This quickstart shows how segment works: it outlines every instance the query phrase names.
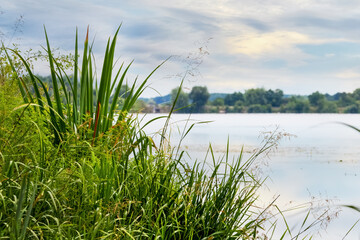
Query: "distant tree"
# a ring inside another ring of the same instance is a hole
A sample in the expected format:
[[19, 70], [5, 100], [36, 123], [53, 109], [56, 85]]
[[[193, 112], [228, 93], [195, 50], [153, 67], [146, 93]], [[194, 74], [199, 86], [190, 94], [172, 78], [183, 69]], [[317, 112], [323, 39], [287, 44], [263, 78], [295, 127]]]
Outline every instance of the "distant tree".
[[216, 106], [220, 106], [218, 107], [223, 106], [224, 106], [224, 99], [222, 98], [216, 98], [215, 100], [211, 102], [211, 105]]
[[325, 94], [324, 95], [326, 100], [331, 101], [335, 101], [335, 99], [334, 95], [331, 95], [327, 93]]
[[342, 94], [341, 92], [338, 102], [338, 106], [342, 107], [346, 107], [352, 105], [356, 103], [356, 101], [352, 94], [343, 92]]
[[189, 95], [189, 97], [192, 101], [193, 106], [193, 111], [196, 112], [204, 112], [204, 107], [208, 100], [210, 96], [206, 86], [202, 87], [203, 86], [194, 86], [191, 91]]
[[321, 102], [325, 100], [325, 96], [317, 91], [308, 96], [309, 101], [312, 106], [317, 106], [321, 104]]
[[234, 107], [234, 112], [239, 113], [240, 113], [244, 110], [243, 101], [239, 100], [235, 102]]
[[332, 101], [325, 100], [323, 101], [322, 101], [320, 105], [318, 107], [317, 112], [320, 113], [337, 113], [338, 111], [338, 109], [336, 103]]
[[254, 104], [249, 106], [247, 112], [250, 113], [271, 113], [271, 106], [269, 105], [262, 105], [258, 104]]
[[258, 89], [250, 89], [246, 91], [244, 95], [245, 103], [247, 106], [254, 105], [254, 104], [265, 105], [267, 104], [266, 93], [265, 89], [261, 88], [256, 88]]
[[346, 113], [352, 113], [356, 114], [354, 113], [359, 113], [360, 109], [359, 110], [359, 105], [357, 104], [353, 104], [353, 105], [346, 107], [344, 111]]
[[360, 101], [360, 88], [357, 88], [357, 89], [353, 91], [352, 96], [354, 99], [358, 101], [359, 99]]
[[338, 92], [337, 93], [332, 96], [332, 97], [334, 101], [338, 101], [339, 100], [342, 93]]
[[[189, 112], [189, 108], [187, 108], [189, 105], [189, 98], [188, 94], [178, 87], [176, 88], [174, 88], [171, 92], [171, 101], [172, 105], [175, 101], [176, 100], [175, 109], [178, 113], [184, 113]], [[178, 94], [178, 98], [176, 99], [176, 98]]]
[[133, 106], [134, 107], [130, 110], [133, 112], [138, 113], [143, 112], [147, 112], [146, 109], [147, 111], [147, 106], [148, 106], [145, 102], [144, 100], [138, 99]]
[[277, 89], [274, 91], [270, 89], [267, 92], [266, 90], [265, 96], [267, 103], [272, 105], [274, 107], [278, 107], [282, 104], [283, 92], [282, 90]]
[[309, 112], [310, 106], [309, 102], [307, 99], [303, 99], [294, 97], [292, 97], [288, 100], [287, 104], [281, 107], [281, 112], [292, 113], [305, 113]]
[[226, 95], [225, 99], [224, 100], [225, 105], [234, 106], [237, 101], [244, 101], [244, 95], [240, 92], [234, 92], [234, 93]]

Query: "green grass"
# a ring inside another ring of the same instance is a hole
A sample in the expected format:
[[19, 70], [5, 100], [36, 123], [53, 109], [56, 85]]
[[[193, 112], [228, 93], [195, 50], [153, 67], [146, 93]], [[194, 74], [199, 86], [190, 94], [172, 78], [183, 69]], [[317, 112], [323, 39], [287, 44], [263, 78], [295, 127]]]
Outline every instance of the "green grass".
[[[259, 233], [267, 220], [254, 204], [258, 196], [257, 191], [263, 181], [254, 176], [250, 168], [258, 156], [273, 146], [273, 141], [267, 141], [250, 159], [243, 159], [242, 151], [234, 160], [227, 153], [216, 159], [210, 145], [208, 153], [213, 164], [210, 169], [204, 167], [204, 161], [197, 161], [190, 167], [184, 159], [185, 152], [180, 150], [180, 145], [174, 148], [166, 142], [168, 123], [174, 108], [172, 108], [163, 129], [160, 142], [156, 143], [141, 128], [157, 119], [139, 125], [136, 115], [128, 114], [143, 91], [151, 74], [137, 86], [136, 81], [124, 97], [122, 107], [118, 106], [121, 88], [131, 63], [113, 73], [115, 47], [118, 30], [113, 39], [109, 39], [106, 49], [99, 87], [93, 71], [91, 46], [88, 45], [88, 32], [86, 37], [81, 67], [77, 56], [74, 60], [74, 73], [69, 77], [52, 55], [49, 41], [45, 32], [53, 92], [33, 74], [27, 62], [16, 51], [12, 52], [22, 60], [27, 72], [26, 76], [14, 75], [19, 88], [18, 96], [25, 103], [6, 113], [0, 124], [0, 239], [261, 239]], [[76, 33], [74, 57], [78, 55], [78, 38]], [[183, 139], [194, 126], [192, 125], [182, 133]], [[9, 65], [15, 69], [8, 54]], [[114, 100], [109, 104], [110, 96]], [[12, 50], [7, 49], [6, 54]]]
[[[1, 214], [0, 236], [13, 239], [46, 238], [56, 238], [71, 239], [77, 236], [81, 239], [103, 238], [172, 239], [202, 239], [210, 236], [233, 239], [256, 234], [256, 230], [262, 222], [251, 209], [258, 183], [252, 180], [248, 170], [248, 164], [240, 158], [231, 166], [227, 159], [222, 163], [215, 164], [213, 172], [207, 173], [198, 162], [191, 168], [182, 161], [183, 152], [175, 159], [172, 149], [158, 150], [150, 138], [144, 134], [134, 122], [132, 118], [124, 119], [99, 139], [95, 145], [85, 140], [78, 140], [76, 134], [67, 136], [67, 141], [62, 142], [59, 146], [54, 146], [46, 133], [45, 117], [39, 113], [35, 119], [36, 110], [20, 109], [25, 112], [12, 132], [2, 131], [0, 203]], [[225, 163], [226, 175], [218, 170]], [[14, 134], [23, 138], [10, 137]], [[15, 117], [7, 120], [17, 121]]]

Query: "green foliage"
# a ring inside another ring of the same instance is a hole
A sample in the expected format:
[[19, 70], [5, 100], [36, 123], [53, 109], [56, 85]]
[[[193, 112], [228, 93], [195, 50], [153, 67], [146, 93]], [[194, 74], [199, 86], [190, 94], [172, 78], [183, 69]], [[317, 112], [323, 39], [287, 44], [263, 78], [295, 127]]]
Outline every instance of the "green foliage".
[[352, 105], [351, 105], [345, 108], [344, 112], [347, 113], [359, 113], [359, 104], [354, 104]]
[[324, 100], [325, 101], [321, 102], [320, 106], [318, 106], [317, 112], [320, 113], [338, 113], [338, 111], [337, 104], [334, 102], [332, 102]]
[[[78, 37], [76, 32], [74, 60], [74, 72], [71, 78], [62, 66], [53, 55], [47, 35], [45, 30], [48, 58], [50, 67], [53, 99], [45, 83], [33, 74], [27, 61], [20, 54], [13, 50], [9, 50], [20, 58], [27, 71], [35, 96], [25, 90], [26, 86], [19, 84], [20, 92], [26, 92], [24, 99], [25, 102], [37, 103], [40, 112], [49, 111], [51, 118], [49, 126], [52, 130], [54, 135], [54, 143], [58, 144], [65, 139], [67, 132], [70, 130], [76, 131], [79, 126], [86, 124], [91, 128], [92, 134], [92, 141], [103, 133], [109, 130], [115, 120], [115, 114], [125, 78], [131, 63], [124, 67], [124, 62], [113, 77], [114, 56], [116, 41], [120, 26], [112, 40], [109, 38], [106, 48], [99, 85], [95, 84], [97, 82], [93, 72], [94, 68], [92, 62], [92, 47], [88, 43], [88, 32], [85, 40], [81, 68], [79, 68], [78, 55]], [[128, 94], [123, 102], [121, 111], [125, 113], [129, 112], [133, 105], [144, 90], [147, 80], [155, 70], [136, 88], [136, 81], [130, 89], [124, 94]], [[8, 58], [9, 62], [15, 73], [16, 71], [10, 58]], [[122, 121], [123, 114], [121, 114], [117, 121]], [[85, 139], [89, 139], [90, 135], [82, 135]], [[15, 74], [20, 82], [19, 75]], [[42, 91], [45, 96], [45, 100], [41, 93]], [[69, 90], [67, 86], [70, 86], [70, 92]], [[109, 102], [111, 97], [112, 103]]]
[[342, 93], [339, 94], [338, 106], [343, 107], [349, 106], [355, 104], [356, 102], [357, 101], [353, 98], [352, 94]]
[[[209, 150], [214, 164], [211, 171], [204, 168], [205, 164], [196, 162], [190, 166], [184, 160], [185, 153], [165, 144], [166, 123], [163, 131], [160, 145], [156, 146], [152, 138], [144, 133], [136, 118], [128, 114], [136, 105], [148, 78], [135, 90], [135, 83], [127, 92], [122, 108], [116, 121], [114, 119], [117, 100], [120, 96], [123, 81], [130, 65], [116, 73], [115, 79], [111, 84], [116, 36], [108, 43], [99, 88], [93, 86], [95, 82], [92, 71], [91, 56], [86, 37], [81, 72], [75, 57], [73, 77], [69, 77], [53, 56], [47, 40], [47, 46], [51, 75], [51, 84], [34, 75], [28, 62], [18, 53], [10, 49], [21, 61], [27, 72], [28, 81], [22, 81], [11, 58], [7, 57], [19, 89], [15, 96], [23, 100], [24, 104], [8, 112], [0, 122], [0, 238], [21, 239], [172, 239], [201, 239], [206, 238], [235, 239], [255, 237], [264, 220], [261, 212], [255, 211], [256, 191], [261, 184], [251, 173], [250, 168], [257, 155], [271, 146], [269, 142], [247, 161], [242, 160], [242, 155], [232, 161], [225, 155], [223, 160], [217, 161], [210, 146]], [[75, 56], [78, 56], [77, 39], [75, 45]], [[191, 129], [193, 125], [184, 131], [183, 138]], [[178, 91], [175, 102], [179, 99], [182, 91]], [[0, 91], [5, 91], [8, 87], [3, 84]], [[111, 106], [107, 105], [111, 96], [113, 100]], [[21, 98], [22, 90], [25, 94]], [[154, 119], [144, 125], [150, 124]]]
[[147, 111], [148, 107], [146, 103], [144, 103], [146, 102], [140, 99], [138, 99], [133, 106], [131, 110], [131, 112], [135, 113], [139, 113], [144, 111], [147, 112], [146, 109]]
[[[65, 139], [59, 146], [52, 144], [52, 133], [48, 130], [47, 122], [51, 121], [50, 112], [41, 113], [29, 103], [13, 110], [0, 125], [0, 237], [14, 239], [71, 239], [75, 238], [84, 239], [209, 239], [250, 239], [257, 236], [265, 218], [254, 203], [257, 197], [256, 192], [262, 182], [251, 173], [251, 167], [258, 155], [272, 147], [273, 142], [269, 141], [248, 160], [244, 160], [241, 152], [239, 156], [231, 160], [228, 154], [217, 160], [210, 145], [209, 155], [213, 165], [209, 170], [201, 161], [190, 165], [184, 160], [185, 153], [178, 148], [173, 148], [164, 144], [160, 147], [156, 146], [152, 138], [145, 134], [135, 118], [124, 114], [110, 130], [99, 136], [94, 145], [82, 136], [92, 132], [87, 123], [77, 127], [77, 132], [69, 130]], [[184, 131], [183, 137], [192, 129], [193, 125]]]
[[[8, 114], [16, 107], [26, 100], [25, 96], [27, 92], [33, 91], [33, 89], [24, 87], [29, 81], [29, 80], [26, 74], [27, 69], [22, 63], [23, 60], [26, 61], [29, 68], [32, 69], [35, 61], [42, 56], [42, 52], [35, 52], [30, 49], [22, 53], [18, 48], [16, 44], [10, 53], [6, 51], [5, 47], [3, 45], [0, 49], [0, 120], [5, 119]], [[25, 55], [22, 60], [19, 56], [20, 54]]]
[[308, 96], [309, 101], [312, 106], [317, 106], [322, 103], [321, 102], [325, 100], [325, 96], [317, 91]]
[[[166, 133], [170, 118], [176, 106], [171, 108], [158, 145], [142, 128], [159, 118], [153, 119], [146, 123], [139, 124], [139, 119], [128, 113], [144, 106], [144, 102], [138, 99], [148, 78], [136, 89], [135, 84], [124, 91], [123, 80], [130, 65], [118, 71], [112, 83], [113, 57], [116, 38], [116, 33], [114, 39], [108, 42], [99, 88], [93, 86], [96, 80], [93, 76], [90, 52], [86, 37], [81, 72], [77, 58], [74, 59], [74, 75], [69, 77], [53, 55], [48, 42], [47, 46], [51, 75], [48, 81], [34, 75], [28, 62], [18, 53], [11, 50], [21, 61], [28, 75], [20, 75], [11, 57], [7, 55], [11, 72], [0, 85], [0, 93], [5, 93], [17, 84], [18, 89], [0, 101], [1, 109], [6, 109], [0, 123], [0, 238], [5, 239], [270, 239], [260, 233], [270, 220], [265, 213], [268, 209], [260, 209], [255, 203], [262, 180], [253, 174], [252, 166], [258, 157], [276, 145], [278, 137], [273, 135], [267, 138], [263, 146], [254, 152], [250, 158], [245, 160], [241, 149], [239, 156], [230, 159], [228, 142], [226, 154], [216, 159], [211, 144], [203, 162], [194, 161], [190, 166], [186, 152], [168, 145]], [[182, 132], [180, 143], [194, 126], [194, 124]], [[123, 96], [121, 111], [115, 112], [118, 101]], [[198, 87], [204, 98], [208, 95], [206, 87]], [[288, 227], [281, 237], [293, 237]], [[173, 101], [177, 102], [181, 95], [181, 85]], [[234, 106], [242, 109], [243, 101], [237, 100]], [[74, 55], [78, 56], [77, 39]], [[10, 97], [16, 100], [8, 107]], [[22, 105], [12, 108], [21, 101]], [[253, 109], [265, 107], [256, 105]], [[273, 223], [269, 230], [276, 228]]]
[[240, 92], [234, 92], [234, 93], [226, 95], [225, 100], [224, 98], [224, 102], [226, 105], [233, 106], [234, 106], [237, 101], [242, 101], [243, 103], [244, 99], [244, 95]]
[[215, 100], [211, 102], [211, 105], [221, 107], [219, 106], [224, 106], [224, 99], [222, 98], [216, 98]]
[[265, 96], [267, 103], [274, 107], [280, 107], [281, 103], [282, 105], [283, 91], [279, 89], [277, 89], [274, 91], [270, 89], [266, 91]]
[[308, 100], [294, 97], [291, 97], [290, 99], [285, 106], [282, 106], [281, 111], [281, 112], [290, 113], [308, 113], [310, 109], [310, 105]]
[[244, 96], [246, 105], [248, 106], [256, 104], [262, 105], [266, 105], [267, 104], [266, 93], [265, 89], [261, 88], [256, 88], [258, 89], [252, 89], [246, 90]]
[[313, 110], [317, 113], [336, 113], [338, 112], [336, 103], [328, 101], [327, 99], [330, 98], [322, 94], [317, 91], [308, 96], [309, 101], [311, 105], [311, 106], [315, 107], [315, 110]]
[[243, 101], [239, 100], [235, 102], [234, 108], [234, 112], [235, 112], [239, 113], [243, 111], [244, 107], [243, 105]]
[[12, 80], [9, 76], [9, 78], [3, 78], [0, 82], [0, 121], [2, 121], [10, 111], [21, 103], [22, 103], [22, 98], [21, 98], [19, 90], [16, 84], [16, 81]]
[[189, 97], [192, 101], [192, 104], [193, 112], [197, 112], [199, 113], [204, 112], [204, 108], [210, 96], [206, 86], [194, 86], [191, 91], [189, 95]]
[[282, 91], [278, 89], [274, 91], [270, 89], [266, 91], [264, 88], [259, 88], [255, 89], [250, 89], [246, 91], [245, 90], [244, 99], [247, 106], [260, 104], [258, 105], [270, 105], [274, 107], [278, 107], [281, 105], [283, 96], [283, 92]]
[[188, 94], [183, 91], [179, 86], [171, 91], [171, 103], [174, 104], [175, 102], [175, 111], [179, 113], [184, 113], [189, 112], [190, 107], [189, 104], [189, 98]]
[[228, 94], [224, 93], [210, 93], [210, 97], [209, 97], [208, 101], [212, 101], [216, 99], [216, 98], [220, 98], [224, 99]]
[[247, 111], [249, 112], [247, 113], [271, 113], [271, 107], [272, 106], [268, 105], [253, 104], [249, 106]]
[[354, 90], [352, 94], [352, 97], [357, 101], [359, 101], [360, 99], [360, 88], [358, 88]]
[[[307, 96], [284, 95], [283, 91], [278, 89], [274, 90], [268, 90], [256, 88], [256, 89], [247, 89], [244, 94], [240, 92], [235, 92], [231, 94], [214, 93], [210, 95], [208, 101], [202, 109], [192, 108], [192, 112], [207, 112], [214, 113], [225, 112], [230, 113], [253, 112], [257, 112], [259, 111], [264, 113], [273, 112], [302, 113], [349, 113], [349, 107], [360, 104], [360, 100], [356, 100], [359, 98], [360, 90], [356, 89], [353, 93], [337, 93], [333, 95], [327, 94], [322, 94], [317, 91]], [[157, 103], [170, 102], [171, 95], [176, 96], [175, 92], [172, 93], [163, 97], [159, 97], [153, 98]], [[160, 112], [168, 112], [170, 108], [165, 104], [160, 105]], [[180, 111], [187, 113], [189, 109], [185, 109]], [[266, 106], [260, 108], [258, 105]], [[270, 105], [271, 111], [269, 108]]]

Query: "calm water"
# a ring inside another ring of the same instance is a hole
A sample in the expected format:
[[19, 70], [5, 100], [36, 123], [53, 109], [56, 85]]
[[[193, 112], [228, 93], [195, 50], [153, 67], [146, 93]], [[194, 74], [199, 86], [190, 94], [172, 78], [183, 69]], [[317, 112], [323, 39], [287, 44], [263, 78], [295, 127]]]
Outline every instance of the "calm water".
[[[312, 206], [314, 213], [313, 218], [327, 210], [330, 218], [337, 216], [328, 224], [324, 222], [313, 229], [319, 232], [315, 235], [315, 239], [342, 239], [350, 228], [360, 217], [360, 213], [346, 208], [338, 207], [344, 204], [360, 206], [360, 133], [335, 122], [343, 122], [360, 127], [360, 115], [330, 114], [197, 114], [191, 115], [177, 114], [172, 116], [170, 128], [172, 134], [171, 141], [173, 145], [178, 143], [181, 132], [187, 124], [204, 121], [213, 121], [196, 125], [186, 137], [182, 143], [183, 148], [189, 152], [193, 160], [203, 160], [209, 143], [211, 143], [216, 153], [220, 154], [225, 150], [227, 139], [229, 139], [231, 154], [237, 155], [242, 147], [246, 150], [245, 159], [254, 148], [261, 146], [264, 136], [264, 132], [280, 131], [292, 134], [290, 138], [284, 137], [268, 156], [258, 159], [257, 163], [260, 167], [262, 176], [268, 178], [260, 192], [261, 197], [259, 203], [265, 205], [270, 203], [275, 197], [279, 196], [276, 202], [282, 210], [294, 208], [299, 205], [308, 206], [299, 211], [291, 211], [286, 215], [291, 225], [301, 224], [306, 214], [305, 210]], [[160, 120], [149, 125], [145, 130], [149, 133], [153, 133], [162, 128], [164, 121]], [[359, 222], [345, 239], [360, 239], [360, 224]], [[159, 116], [158, 114], [149, 114], [144, 117], [144, 121]], [[185, 122], [190, 116], [190, 122]]]

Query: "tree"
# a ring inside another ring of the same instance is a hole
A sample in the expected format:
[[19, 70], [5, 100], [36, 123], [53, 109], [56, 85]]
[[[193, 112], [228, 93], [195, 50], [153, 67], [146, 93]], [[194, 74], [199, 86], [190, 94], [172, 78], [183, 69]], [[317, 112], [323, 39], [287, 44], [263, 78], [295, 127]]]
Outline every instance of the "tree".
[[283, 96], [283, 91], [278, 89], [277, 89], [274, 91], [270, 89], [267, 92], [266, 90], [265, 96], [267, 103], [272, 105], [274, 107], [279, 107], [281, 105]]
[[234, 106], [237, 101], [244, 101], [244, 95], [240, 92], [233, 92], [235, 93], [231, 94], [226, 95], [226, 96], [224, 100], [225, 105]]
[[338, 106], [342, 107], [346, 107], [352, 105], [356, 103], [356, 99], [354, 97], [353, 99], [353, 94], [347, 93], [343, 92], [345, 93], [341, 93], [338, 101]]
[[248, 106], [256, 104], [265, 105], [267, 104], [266, 93], [265, 89], [261, 88], [256, 88], [258, 89], [250, 89], [245, 92], [244, 96], [246, 105]]
[[312, 106], [317, 106], [321, 104], [321, 102], [325, 100], [325, 96], [317, 91], [308, 96], [309, 101]]
[[344, 112], [347, 113], [359, 113], [359, 106], [358, 104], [355, 104], [351, 105], [345, 108]]
[[338, 92], [337, 93], [332, 96], [332, 97], [334, 101], [338, 101], [339, 100], [342, 93]]
[[252, 104], [254, 105], [250, 105], [247, 111], [249, 113], [271, 113], [271, 106], [269, 105], [264, 105], [256, 104]]
[[244, 108], [243, 105], [243, 101], [239, 100], [235, 102], [233, 111], [237, 113], [241, 113], [242, 112]]
[[189, 95], [189, 97], [192, 101], [193, 107], [192, 105], [193, 111], [193, 112], [197, 112], [199, 113], [204, 112], [204, 107], [208, 100], [210, 96], [210, 95], [206, 86], [202, 87], [203, 86], [194, 86], [191, 91]]
[[[180, 113], [185, 113], [189, 111], [189, 109], [187, 108], [189, 105], [189, 97], [187, 93], [183, 92], [183, 90], [178, 87], [176, 88], [174, 88], [171, 92], [171, 103], [173, 104], [175, 101], [176, 99], [175, 110]], [[177, 96], [177, 100], [176, 98]]]
[[224, 99], [222, 98], [217, 98], [211, 102], [211, 105], [221, 107], [219, 106], [224, 106]]
[[309, 101], [305, 99], [297, 98], [293, 96], [293, 97], [290, 98], [286, 105], [281, 107], [281, 112], [292, 113], [305, 113], [309, 112], [310, 106]]
[[319, 105], [317, 112], [320, 113], [337, 113], [338, 111], [337, 106], [335, 102], [331, 102], [331, 101], [324, 100], [321, 105]]
[[135, 103], [132, 109], [131, 108], [131, 112], [139, 113], [148, 112], [147, 109], [147, 105], [145, 101], [140, 99], [138, 99]]
[[352, 96], [355, 100], [360, 100], [360, 88], [357, 88], [357, 89], [353, 91]]

